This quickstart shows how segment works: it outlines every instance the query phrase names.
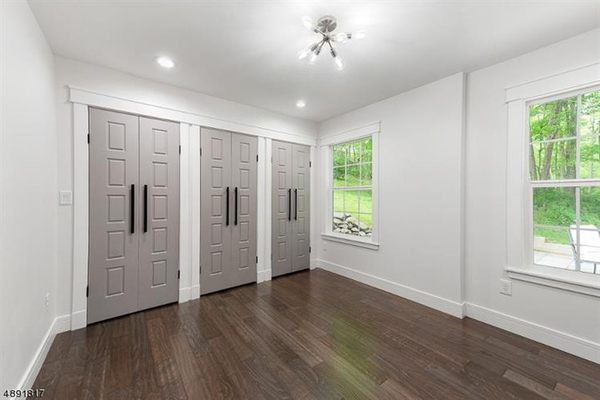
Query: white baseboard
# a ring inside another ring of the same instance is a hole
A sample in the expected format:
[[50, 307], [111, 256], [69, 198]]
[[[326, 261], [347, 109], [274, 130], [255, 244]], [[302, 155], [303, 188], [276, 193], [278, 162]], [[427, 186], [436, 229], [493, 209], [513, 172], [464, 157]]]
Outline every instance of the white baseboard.
[[463, 303], [456, 302], [442, 297], [413, 288], [385, 279], [337, 264], [323, 260], [316, 260], [316, 265], [323, 269], [349, 278], [416, 302], [459, 318], [463, 318], [464, 314], [463, 309]]
[[191, 298], [191, 287], [182, 287], [184, 288], [179, 288], [179, 298], [178, 302], [180, 303], [184, 303], [190, 300]]
[[257, 274], [257, 283], [261, 283], [262, 282], [271, 280], [272, 276], [272, 273], [270, 269], [268, 270], [258, 271]]
[[16, 388], [23, 390], [29, 389], [32, 387], [51, 346], [55, 337], [59, 333], [70, 330], [71, 320], [70, 315], [63, 315], [55, 318], [49, 327], [34, 355], [24, 374]]
[[71, 316], [70, 325], [71, 325], [70, 329], [73, 330], [83, 328], [87, 326], [87, 312], [86, 310], [83, 310], [72, 313]]
[[323, 269], [400, 296], [454, 316], [461, 318], [466, 316], [525, 337], [596, 363], [600, 363], [600, 343], [598, 343], [563, 332], [471, 303], [459, 303], [446, 299], [412, 288], [356, 270], [323, 260], [316, 260], [317, 266]]
[[579, 337], [509, 315], [484, 307], [469, 303], [465, 303], [466, 312], [466, 316], [525, 337], [572, 354], [600, 364], [600, 343], [593, 342]]
[[200, 285], [195, 285], [191, 287], [191, 300], [194, 300], [199, 298], [200, 296]]

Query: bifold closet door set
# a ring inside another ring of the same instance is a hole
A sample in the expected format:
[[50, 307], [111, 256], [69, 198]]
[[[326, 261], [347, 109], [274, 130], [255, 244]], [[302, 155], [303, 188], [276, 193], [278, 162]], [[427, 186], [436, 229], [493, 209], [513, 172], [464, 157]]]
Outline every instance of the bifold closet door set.
[[257, 153], [258, 141], [257, 137], [208, 128], [201, 128], [201, 199], [200, 234], [201, 238], [200, 257], [200, 285], [201, 295], [257, 281], [256, 260], [257, 244]]
[[173, 302], [178, 301], [179, 215], [179, 124], [177, 123], [99, 109], [90, 108], [89, 115], [89, 237], [88, 296], [87, 319], [90, 323]]
[[309, 268], [310, 262], [310, 218], [309, 214], [310, 196], [310, 148], [311, 147], [273, 140], [272, 145], [272, 262], [272, 277]]

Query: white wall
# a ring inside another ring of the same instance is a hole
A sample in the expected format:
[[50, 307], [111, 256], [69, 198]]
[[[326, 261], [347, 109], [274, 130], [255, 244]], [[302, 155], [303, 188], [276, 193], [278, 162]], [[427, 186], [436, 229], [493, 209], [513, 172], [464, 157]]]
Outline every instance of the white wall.
[[506, 181], [505, 172], [507, 160], [521, 155], [506, 155], [507, 109], [505, 102], [505, 88], [594, 63], [600, 61], [600, 30], [595, 30], [505, 62], [468, 74], [467, 110], [466, 229], [466, 300], [471, 303], [570, 335], [600, 344], [600, 299], [541, 286], [514, 281], [512, 298], [499, 294], [499, 281], [502, 277], [506, 261], [506, 226], [505, 215]]
[[[56, 84], [58, 100], [57, 110], [59, 150], [59, 190], [73, 190], [73, 147], [72, 104], [67, 101], [68, 95], [67, 85], [119, 98], [208, 117], [219, 120], [236, 122], [242, 132], [246, 126], [250, 131], [257, 127], [275, 133], [280, 139], [294, 141], [298, 136], [315, 138], [317, 132], [316, 123], [286, 116], [249, 106], [209, 96], [203, 94], [140, 78], [114, 70], [56, 56], [55, 60], [56, 70]], [[71, 313], [71, 288], [73, 265], [73, 211], [71, 207], [60, 208], [59, 221], [59, 270], [58, 279], [61, 295], [57, 300], [58, 314], [62, 315]]]
[[[344, 272], [358, 278], [374, 279], [363, 274], [372, 275], [379, 279], [379, 284], [391, 286], [396, 293], [455, 314], [461, 310], [462, 204], [463, 103], [463, 73], [452, 76], [329, 120], [320, 125], [320, 136], [324, 137], [363, 126], [376, 121], [382, 122], [379, 140], [380, 249], [372, 250], [324, 240], [319, 241], [318, 256], [322, 267], [339, 271], [341, 266], [350, 269]], [[327, 194], [322, 191], [317, 215], [324, 216]], [[321, 168], [320, 182], [325, 182], [323, 175], [328, 169]], [[314, 229], [324, 230], [324, 221]]]
[[[21, 388], [23, 373], [31, 370], [30, 365], [54, 322], [56, 292], [54, 286], [57, 261], [57, 147], [53, 56], [26, 1], [1, 1], [1, 31], [2, 94], [2, 128], [0, 136], [0, 273], [0, 390]], [[49, 305], [45, 305], [45, 294], [49, 292]]]

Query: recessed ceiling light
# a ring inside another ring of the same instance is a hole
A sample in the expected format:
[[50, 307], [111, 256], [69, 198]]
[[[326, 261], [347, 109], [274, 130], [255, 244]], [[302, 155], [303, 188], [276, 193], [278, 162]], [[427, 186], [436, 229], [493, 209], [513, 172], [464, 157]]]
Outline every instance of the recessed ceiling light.
[[175, 64], [173, 60], [167, 57], [163, 56], [156, 58], [156, 61], [160, 66], [164, 68], [169, 69], [173, 68]]
[[296, 107], [299, 108], [303, 108], [307, 105], [306, 104], [304, 100], [298, 100], [296, 103]]

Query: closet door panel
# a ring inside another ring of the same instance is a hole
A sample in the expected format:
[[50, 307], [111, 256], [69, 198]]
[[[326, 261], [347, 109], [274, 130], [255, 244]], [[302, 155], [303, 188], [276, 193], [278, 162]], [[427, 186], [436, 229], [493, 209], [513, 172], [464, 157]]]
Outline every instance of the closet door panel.
[[256, 281], [256, 245], [257, 223], [256, 219], [257, 209], [257, 138], [240, 134], [232, 133], [232, 158], [231, 162], [232, 168], [232, 185], [233, 189], [232, 207], [233, 217], [231, 251], [232, 265], [231, 286], [236, 286]]
[[90, 136], [89, 155], [89, 229], [90, 235], [88, 277], [89, 291], [87, 313], [88, 323], [91, 323], [137, 311], [138, 275], [138, 234], [139, 208], [137, 204], [140, 194], [138, 179], [138, 116], [90, 108], [89, 117]]
[[294, 213], [292, 224], [292, 270], [295, 271], [308, 268], [310, 264], [310, 256], [309, 252], [310, 240], [310, 209], [310, 147], [301, 145], [292, 144], [292, 182], [294, 201], [293, 203]]
[[[202, 128], [201, 133], [201, 147], [202, 151], [201, 160], [201, 247], [200, 251], [201, 277], [201, 295], [230, 287], [231, 277], [231, 231], [230, 227], [233, 222], [232, 207], [233, 193], [231, 182], [231, 133], [214, 129]], [[226, 196], [229, 187], [229, 202]]]
[[272, 245], [271, 249], [272, 255], [272, 276], [276, 276], [288, 273], [292, 271], [292, 264], [291, 259], [292, 251], [291, 246], [292, 240], [291, 236], [292, 200], [292, 144], [284, 142], [274, 141], [272, 143]]
[[179, 287], [178, 273], [179, 267], [179, 123], [140, 117], [140, 195], [138, 200], [140, 215], [137, 230], [140, 236], [139, 261], [139, 308], [144, 309], [178, 301]]

